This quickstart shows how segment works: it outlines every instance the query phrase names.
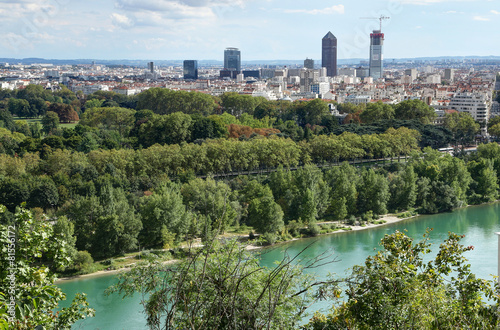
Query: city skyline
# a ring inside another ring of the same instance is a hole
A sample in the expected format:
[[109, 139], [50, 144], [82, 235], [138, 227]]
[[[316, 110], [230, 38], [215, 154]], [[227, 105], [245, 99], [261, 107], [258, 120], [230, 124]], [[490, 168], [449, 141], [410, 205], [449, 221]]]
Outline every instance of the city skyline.
[[[407, 58], [441, 56], [479, 56], [500, 55], [500, 45], [494, 42], [499, 36], [500, 7], [495, 1], [433, 0], [371, 1], [365, 0], [322, 2], [316, 0], [308, 2], [273, 0], [240, 0], [236, 1], [218, 0], [118, 0], [106, 2], [90, 0], [83, 3], [70, 0], [7, 0], [0, 4], [0, 17], [3, 23], [3, 33], [0, 37], [1, 57], [22, 58], [32, 57], [65, 59], [78, 58], [123, 59], [222, 60], [223, 50], [229, 46], [239, 48], [244, 55], [242, 61], [246, 60], [322, 58], [318, 40], [328, 30], [338, 38], [338, 59], [360, 58], [369, 59], [370, 32], [378, 27], [379, 21], [375, 18], [382, 15], [391, 17], [381, 25], [386, 38], [384, 58]], [[373, 20], [359, 19], [374, 16]], [[467, 40], [466, 48], [462, 40]]]

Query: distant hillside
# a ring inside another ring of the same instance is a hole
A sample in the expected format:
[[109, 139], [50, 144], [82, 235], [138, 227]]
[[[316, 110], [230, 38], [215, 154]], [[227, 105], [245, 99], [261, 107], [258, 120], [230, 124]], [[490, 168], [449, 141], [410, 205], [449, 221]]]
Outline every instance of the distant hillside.
[[[74, 65], [83, 64], [92, 64], [92, 63], [108, 65], [143, 66], [146, 67], [148, 62], [153, 61], [158, 66], [177, 66], [182, 65], [183, 60], [139, 60], [121, 59], [111, 60], [89, 59], [59, 59], [27, 58], [20, 59], [12, 58], [0, 58], [0, 63], [19, 64], [29, 65], [34, 64]], [[469, 60], [492, 61], [500, 61], [500, 56], [443, 56], [439, 57], [400, 58], [396, 59], [389, 58], [385, 61], [394, 63], [403, 62], [436, 61], [456, 61]], [[302, 66], [304, 59], [300, 60], [254, 60], [242, 61], [242, 65], [253, 66], [288, 66], [292, 67], [297, 66]], [[351, 59], [338, 59], [338, 65], [359, 65], [360, 62], [367, 62], [367, 59], [357, 58]], [[220, 60], [199, 60], [199, 66], [222, 66], [223, 62]], [[315, 62], [317, 64], [321, 63], [321, 60], [316, 59]]]

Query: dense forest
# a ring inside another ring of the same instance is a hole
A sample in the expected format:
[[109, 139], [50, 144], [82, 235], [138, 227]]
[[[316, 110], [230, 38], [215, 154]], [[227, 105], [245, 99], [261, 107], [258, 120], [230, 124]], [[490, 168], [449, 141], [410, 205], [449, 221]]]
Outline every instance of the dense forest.
[[[68, 262], [48, 263], [52, 271], [72, 271], [79, 269], [83, 260], [91, 257], [100, 260], [142, 248], [172, 247], [181, 242], [196, 238], [210, 243], [216, 235], [232, 228], [248, 228], [244, 234], [259, 233], [262, 241], [269, 243], [301, 236], [320, 234], [319, 220], [336, 220], [351, 223], [372, 221], [387, 212], [432, 213], [448, 211], [461, 206], [498, 200], [500, 161], [500, 147], [496, 144], [480, 144], [477, 153], [453, 157], [435, 150], [451, 143], [463, 146], [474, 141], [479, 125], [467, 114], [447, 114], [444, 126], [433, 126], [434, 111], [421, 101], [409, 100], [394, 106], [378, 103], [362, 106], [334, 104], [346, 117], [341, 123], [330, 112], [329, 103], [319, 99], [301, 102], [272, 101], [228, 92], [219, 98], [200, 93], [153, 88], [131, 97], [111, 92], [97, 92], [88, 96], [73, 93], [63, 86], [54, 91], [45, 90], [40, 86], [30, 85], [19, 91], [0, 90], [0, 203], [6, 207], [0, 216], [2, 226], [15, 225], [19, 218], [19, 204], [33, 211], [34, 222], [46, 213], [53, 226], [52, 233], [64, 241]], [[50, 260], [48, 252], [40, 252], [37, 261]]]
[[[435, 112], [424, 103], [414, 100], [402, 102], [395, 106], [378, 103], [360, 106], [350, 104], [336, 105], [347, 116], [341, 124], [330, 112], [328, 103], [319, 99], [301, 102], [272, 101], [234, 93], [224, 93], [220, 98], [200, 93], [153, 88], [134, 96], [126, 96], [112, 92], [97, 92], [91, 95], [75, 94], [62, 85], [52, 92], [34, 84], [18, 91], [0, 90], [0, 203], [8, 207], [1, 219], [4, 224], [11, 223], [16, 207], [22, 202], [69, 226], [75, 251], [88, 251], [94, 258], [103, 259], [142, 247], [160, 247], [174, 234], [176, 242], [198, 237], [209, 238], [217, 221], [222, 221], [222, 228], [249, 226], [271, 243], [279, 239], [301, 234], [293, 227], [308, 226], [313, 234], [318, 230], [313, 224], [319, 219], [355, 221], [369, 221], [389, 211], [416, 210], [421, 213], [441, 212], [463, 205], [494, 200], [497, 195], [497, 157], [491, 146], [482, 146], [479, 154], [461, 159], [443, 155], [430, 148], [447, 146], [450, 141], [472, 142], [479, 126], [468, 116], [448, 116], [443, 127], [431, 125]], [[362, 166], [363, 160], [386, 159], [373, 168]], [[409, 158], [405, 164], [392, 163], [403, 156]], [[42, 118], [39, 122], [29, 122], [21, 118]]]

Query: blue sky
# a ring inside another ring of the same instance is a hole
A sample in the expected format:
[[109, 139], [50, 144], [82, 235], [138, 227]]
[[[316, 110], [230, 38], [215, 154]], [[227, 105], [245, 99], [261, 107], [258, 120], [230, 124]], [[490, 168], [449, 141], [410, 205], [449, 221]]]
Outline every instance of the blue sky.
[[411, 0], [388, 1], [366, 0], [311, 0], [307, 1], [287, 0], [26, 0], [3, 0], [0, 4], [0, 57], [36, 57], [66, 59], [76, 58], [165, 60], [204, 59], [222, 60], [224, 47], [239, 47], [242, 53], [242, 60], [267, 60], [284, 59], [299, 60], [307, 57], [317, 59], [321, 58], [321, 39], [329, 30], [338, 38], [339, 58], [367, 58], [369, 51], [369, 31], [378, 27], [378, 20], [359, 19], [365, 17], [390, 16], [382, 28], [386, 38], [384, 52], [385, 58], [437, 56], [500, 55], [500, 0]]

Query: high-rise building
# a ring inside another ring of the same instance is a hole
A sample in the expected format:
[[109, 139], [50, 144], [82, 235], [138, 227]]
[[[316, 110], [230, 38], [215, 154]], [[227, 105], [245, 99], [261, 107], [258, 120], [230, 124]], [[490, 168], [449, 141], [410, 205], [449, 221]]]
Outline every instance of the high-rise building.
[[226, 48], [224, 52], [224, 69], [227, 70], [232, 70], [241, 71], [241, 53], [238, 48]]
[[154, 62], [148, 62], [148, 69], [150, 73], [154, 73]]
[[379, 79], [383, 77], [383, 57], [382, 48], [384, 40], [384, 34], [379, 30], [373, 30], [373, 33], [370, 34], [370, 48], [369, 71], [369, 75], [375, 79]]
[[327, 76], [332, 77], [337, 75], [337, 38], [329, 31], [322, 40], [322, 67], [326, 67], [327, 71]]
[[185, 79], [190, 79], [194, 80], [198, 79], [198, 64], [196, 60], [184, 60], [183, 67], [184, 80]]
[[314, 69], [314, 60], [312, 59], [306, 58], [304, 61], [304, 68], [309, 69]]
[[415, 81], [417, 78], [417, 70], [415, 69], [406, 69], [404, 72], [406, 76], [409, 76], [411, 80], [411, 82]]
[[453, 69], [445, 69], [444, 72], [444, 79], [449, 80], [447, 81], [452, 81], [454, 80], [454, 76], [455, 70]]

